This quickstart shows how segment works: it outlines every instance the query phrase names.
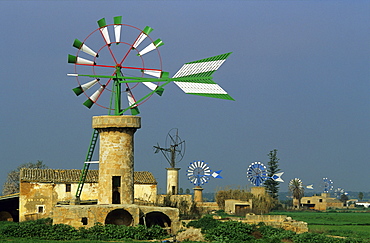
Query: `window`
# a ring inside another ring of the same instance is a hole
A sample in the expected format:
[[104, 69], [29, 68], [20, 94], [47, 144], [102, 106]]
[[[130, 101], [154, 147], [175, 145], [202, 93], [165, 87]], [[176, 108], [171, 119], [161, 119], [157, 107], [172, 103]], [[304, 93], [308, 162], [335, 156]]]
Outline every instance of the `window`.
[[323, 202], [323, 199], [319, 199], [319, 202]]
[[71, 184], [66, 184], [66, 192], [71, 192]]
[[88, 223], [88, 218], [86, 217], [82, 217], [81, 221], [83, 225], [87, 225]]
[[113, 176], [112, 179], [113, 188], [116, 188], [122, 186], [120, 185], [121, 183], [121, 176]]
[[308, 205], [310, 202], [310, 200], [307, 200]]
[[121, 176], [113, 176], [112, 179], [112, 204], [120, 204], [121, 202], [120, 198], [120, 194], [119, 189], [121, 185]]
[[44, 213], [45, 209], [44, 210], [44, 205], [37, 205], [37, 213], [41, 213], [39, 214]]

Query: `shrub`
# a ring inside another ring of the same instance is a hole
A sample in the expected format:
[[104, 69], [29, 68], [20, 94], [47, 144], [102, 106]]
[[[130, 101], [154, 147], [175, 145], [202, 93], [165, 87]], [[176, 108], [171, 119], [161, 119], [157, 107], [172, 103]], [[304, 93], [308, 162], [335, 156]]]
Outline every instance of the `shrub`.
[[201, 228], [201, 232], [204, 233], [205, 233], [209, 230], [214, 228], [218, 226], [221, 222], [215, 219], [210, 215], [206, 215], [201, 218], [197, 220], [191, 221], [187, 224], [187, 227], [190, 227]]
[[256, 229], [255, 225], [251, 225], [244, 223], [236, 221], [226, 221], [228, 222], [223, 222], [217, 226], [213, 228], [206, 231], [205, 238], [210, 241], [229, 242], [234, 241], [238, 241], [240, 242], [254, 240], [255, 238], [252, 234]]
[[61, 224], [52, 225], [50, 219], [45, 219], [41, 220], [29, 221], [18, 223], [0, 223], [0, 234], [2, 238], [7, 237], [49, 240], [77, 240], [81, 239], [96, 240], [105, 240], [128, 239], [145, 240], [162, 239], [167, 236], [166, 232], [159, 226], [154, 226], [150, 228], [146, 228], [145, 226], [141, 225], [135, 227], [114, 225], [102, 225], [101, 223], [97, 223], [92, 227], [88, 229], [83, 228], [77, 229], [69, 225]]
[[287, 239], [292, 239], [296, 234], [295, 232], [287, 230], [276, 228], [274, 228], [270, 226], [264, 226], [266, 225], [259, 227], [258, 229], [261, 233], [264, 239], [276, 239], [280, 240], [277, 242], [279, 242], [284, 239], [289, 240]]

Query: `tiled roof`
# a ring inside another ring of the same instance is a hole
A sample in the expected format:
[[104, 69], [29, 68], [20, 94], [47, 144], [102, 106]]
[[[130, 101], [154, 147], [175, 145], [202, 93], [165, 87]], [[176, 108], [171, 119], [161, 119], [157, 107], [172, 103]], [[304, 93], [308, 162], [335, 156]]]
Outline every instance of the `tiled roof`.
[[[20, 172], [20, 180], [23, 182], [39, 182], [62, 183], [78, 183], [81, 175], [81, 170], [73, 169], [68, 170], [54, 169], [38, 169], [22, 168]], [[134, 184], [158, 184], [151, 172], [145, 171], [134, 171]], [[89, 170], [86, 178], [85, 183], [94, 183], [98, 182], [99, 175], [98, 170]]]

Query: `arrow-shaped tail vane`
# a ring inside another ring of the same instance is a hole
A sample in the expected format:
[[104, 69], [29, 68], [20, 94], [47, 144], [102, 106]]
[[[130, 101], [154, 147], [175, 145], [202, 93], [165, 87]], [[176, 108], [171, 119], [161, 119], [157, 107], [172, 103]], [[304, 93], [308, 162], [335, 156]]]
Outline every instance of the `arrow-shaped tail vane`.
[[222, 179], [222, 176], [221, 178], [220, 173], [223, 171], [221, 170], [217, 171], [216, 171], [211, 174], [211, 176], [215, 178], [219, 178]]
[[281, 178], [284, 172], [282, 172], [274, 174], [271, 178], [275, 181], [282, 182], [284, 182], [282, 178]]
[[306, 188], [309, 189], [313, 190], [314, 188], [313, 189], [313, 184], [309, 184], [311, 185], [307, 185]]
[[[186, 93], [190, 94], [203, 96], [217, 98], [221, 99], [234, 100], [230, 95], [211, 79], [211, 75], [224, 63], [227, 58], [232, 52], [204, 59], [202, 59], [197, 61], [186, 63], [183, 65], [173, 77], [174, 78], [178, 78], [189, 77], [189, 79], [184, 79], [180, 81], [174, 81], [175, 84]], [[192, 77], [204, 77], [204, 79], [192, 79]]]

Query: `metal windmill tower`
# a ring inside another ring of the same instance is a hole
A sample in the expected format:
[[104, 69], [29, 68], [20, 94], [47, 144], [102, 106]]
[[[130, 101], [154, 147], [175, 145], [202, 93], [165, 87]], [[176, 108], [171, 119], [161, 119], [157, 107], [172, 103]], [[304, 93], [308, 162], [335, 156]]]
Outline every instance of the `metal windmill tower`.
[[166, 138], [165, 147], [160, 147], [159, 143], [157, 143], [157, 146], [153, 146], [155, 149], [155, 153], [159, 153], [160, 150], [168, 162], [170, 166], [169, 168], [166, 168], [167, 172], [167, 194], [176, 195], [178, 194], [179, 182], [179, 172], [180, 168], [176, 168], [176, 164], [180, 162], [183, 159], [185, 151], [185, 140], [183, 140], [179, 137], [177, 128], [172, 128], [168, 133]]

